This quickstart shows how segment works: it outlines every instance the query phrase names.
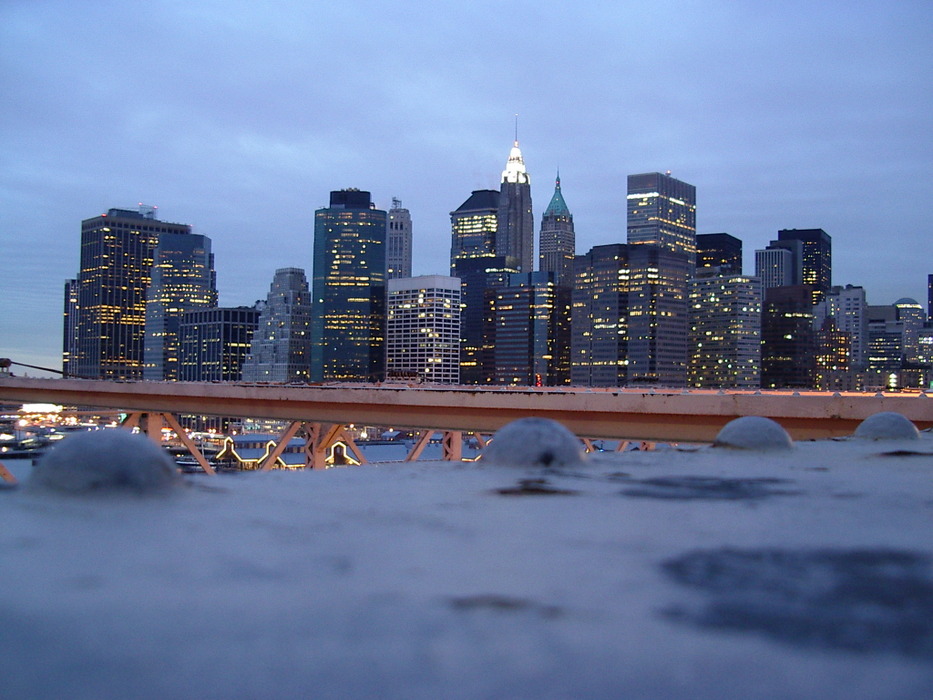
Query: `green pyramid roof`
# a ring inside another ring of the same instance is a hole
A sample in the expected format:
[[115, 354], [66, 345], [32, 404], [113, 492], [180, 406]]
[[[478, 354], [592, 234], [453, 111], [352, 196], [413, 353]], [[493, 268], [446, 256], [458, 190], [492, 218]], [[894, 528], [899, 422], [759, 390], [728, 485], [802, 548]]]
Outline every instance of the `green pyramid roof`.
[[555, 191], [544, 213], [544, 217], [563, 216], [571, 217], [571, 214], [563, 197], [561, 192], [559, 172], [556, 179]]

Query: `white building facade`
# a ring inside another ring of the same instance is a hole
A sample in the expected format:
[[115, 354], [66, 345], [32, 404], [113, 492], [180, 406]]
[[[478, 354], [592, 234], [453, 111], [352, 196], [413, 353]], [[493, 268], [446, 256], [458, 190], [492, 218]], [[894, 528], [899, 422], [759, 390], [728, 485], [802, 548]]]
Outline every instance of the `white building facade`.
[[415, 277], [388, 279], [387, 284], [386, 376], [390, 380], [405, 380], [423, 383], [456, 384], [460, 383], [461, 283], [459, 278], [437, 275], [427, 275]]

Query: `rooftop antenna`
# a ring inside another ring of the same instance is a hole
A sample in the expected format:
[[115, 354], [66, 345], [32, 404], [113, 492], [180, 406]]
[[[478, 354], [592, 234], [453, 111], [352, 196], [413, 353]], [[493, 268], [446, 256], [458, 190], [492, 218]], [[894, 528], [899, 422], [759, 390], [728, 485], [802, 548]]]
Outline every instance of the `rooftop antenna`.
[[518, 116], [519, 116], [516, 112], [515, 117], [515, 140], [514, 138], [516, 145], [518, 142]]

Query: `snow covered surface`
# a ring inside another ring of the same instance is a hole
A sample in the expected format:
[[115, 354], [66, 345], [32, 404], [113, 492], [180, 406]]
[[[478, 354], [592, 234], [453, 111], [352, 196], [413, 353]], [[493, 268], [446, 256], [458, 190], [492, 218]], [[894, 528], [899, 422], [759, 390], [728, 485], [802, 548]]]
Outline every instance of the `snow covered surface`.
[[0, 695], [5, 698], [350, 698], [933, 698], [933, 435], [922, 433], [919, 440], [857, 440], [798, 443], [786, 451], [711, 448], [593, 455], [573, 470], [524, 469], [487, 463], [384, 464], [316, 472], [279, 472], [187, 477], [183, 486], [155, 496], [111, 492], [78, 496], [25, 487], [0, 492]]

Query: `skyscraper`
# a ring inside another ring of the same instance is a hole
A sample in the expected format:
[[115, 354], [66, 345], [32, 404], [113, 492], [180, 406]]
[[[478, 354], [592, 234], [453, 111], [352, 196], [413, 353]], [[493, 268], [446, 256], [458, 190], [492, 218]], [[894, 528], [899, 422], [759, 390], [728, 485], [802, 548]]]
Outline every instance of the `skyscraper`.
[[505, 170], [502, 172], [495, 242], [495, 254], [517, 258], [520, 272], [531, 272], [534, 268], [534, 225], [530, 184], [530, 176], [527, 172], [517, 138], [516, 138], [507, 161]]
[[312, 349], [311, 381], [379, 381], [384, 375], [385, 351], [385, 304], [387, 212], [375, 208], [369, 192], [355, 189], [330, 192], [330, 206], [315, 211], [314, 245]]
[[852, 371], [851, 336], [837, 327], [833, 317], [826, 317], [820, 326], [815, 326], [815, 342], [816, 348], [813, 387], [820, 390], [848, 391], [857, 389], [857, 374]]
[[722, 275], [730, 274], [742, 275], [743, 263], [743, 246], [741, 240], [727, 233], [713, 233], [709, 234], [697, 234], [697, 255], [696, 266], [698, 271], [704, 268], [717, 268]]
[[817, 304], [830, 289], [832, 284], [831, 238], [823, 229], [785, 229], [778, 232], [778, 246], [787, 241], [799, 241], [801, 245], [800, 262], [801, 277], [799, 283], [813, 286], [813, 303]]
[[80, 264], [78, 276], [76, 339], [74, 350], [67, 363], [68, 371], [75, 376], [102, 379], [142, 379], [146, 314], [146, 296], [150, 283], [154, 251], [162, 234], [190, 234], [190, 226], [156, 220], [154, 208], [142, 207], [140, 211], [111, 208], [107, 213], [82, 221]]
[[458, 384], [460, 371], [460, 314], [461, 282], [458, 278], [436, 275], [409, 278], [397, 278], [387, 281], [386, 379], [399, 379], [430, 383]]
[[569, 383], [570, 347], [570, 288], [556, 285], [554, 273], [541, 271], [532, 273], [511, 274], [507, 285], [494, 290], [491, 307], [492, 319], [495, 326], [495, 345], [493, 351], [494, 383], [503, 385], [550, 386], [562, 385]]
[[387, 262], [387, 279], [398, 278], [410, 278], [412, 270], [412, 223], [409, 210], [402, 207], [400, 199], [392, 198], [392, 208], [388, 211], [386, 256]]
[[770, 247], [763, 249], [755, 250], [755, 276], [761, 280], [764, 289], [769, 289], [775, 287], [790, 286], [799, 283], [800, 276], [793, 250], [783, 247]]
[[756, 278], [733, 274], [704, 273], [698, 266], [697, 276], [691, 283], [690, 303], [691, 307], [690, 358], [688, 376], [688, 386], [703, 388], [754, 389], [760, 387], [761, 323], [761, 311], [762, 295], [760, 281]]
[[630, 383], [667, 386], [685, 386], [687, 381], [688, 339], [689, 322], [688, 285], [695, 271], [696, 258], [695, 211], [695, 187], [672, 177], [668, 174], [648, 173], [628, 176], [628, 235], [630, 274], [629, 312], [628, 373]]
[[[180, 365], [180, 380], [202, 382], [225, 381], [237, 381], [241, 379], [243, 364], [249, 354], [253, 337], [259, 325], [260, 309], [255, 307], [219, 307], [187, 311], [182, 316], [179, 327]], [[282, 328], [291, 324], [290, 319]], [[287, 371], [282, 374], [287, 377]]]
[[696, 248], [695, 218], [696, 202], [696, 190], [694, 186], [676, 179], [668, 173], [647, 173], [628, 176], [628, 241], [629, 245], [652, 244], [687, 257], [691, 266], [695, 268]]
[[470, 258], [494, 256], [496, 252], [496, 238], [500, 197], [500, 192], [493, 190], [475, 190], [458, 208], [450, 213], [451, 221], [451, 268], [453, 272], [456, 261]]
[[765, 289], [762, 320], [761, 386], [768, 388], [813, 388], [816, 365], [816, 331], [813, 324], [812, 285], [793, 285]]
[[928, 306], [927, 313], [929, 319], [933, 319], [933, 273], [928, 276]]
[[539, 266], [541, 271], [554, 273], [557, 286], [573, 287], [573, 261], [575, 253], [575, 237], [573, 217], [562, 195], [560, 177], [558, 173], [553, 195], [542, 217], [539, 239]]
[[504, 286], [510, 274], [518, 272], [518, 258], [496, 254], [496, 236], [498, 228], [500, 193], [493, 190], [476, 190], [455, 210], [451, 212], [451, 274], [461, 281], [461, 309], [460, 382], [464, 384], [482, 384], [492, 382], [494, 370], [492, 355], [495, 329], [489, 314], [487, 291]]
[[831, 319], [836, 330], [847, 334], [849, 338], [847, 345], [850, 353], [849, 366], [852, 371], [862, 370], [866, 366], [868, 345], [867, 304], [865, 289], [859, 286], [847, 285], [843, 287], [833, 287], [814, 308], [814, 327], [818, 330], [823, 328], [827, 319]]
[[144, 345], [144, 379], [177, 381], [180, 377], [179, 330], [182, 314], [188, 310], [213, 308], [217, 301], [216, 279], [210, 238], [204, 235], [189, 233], [161, 233], [154, 253], [151, 282], [147, 292], [146, 315], [146, 329]]
[[903, 324], [904, 333], [903, 338], [903, 358], [905, 363], [918, 363], [918, 335], [925, 325], [927, 318], [922, 306], [914, 299], [904, 297], [895, 302], [897, 320]]
[[623, 244], [612, 244], [593, 247], [588, 253], [575, 256], [574, 265], [575, 282], [572, 290], [571, 305], [571, 383], [580, 386], [606, 387], [625, 386], [628, 378], [628, 313], [630, 269], [628, 255], [629, 247]]
[[72, 371], [77, 350], [78, 299], [79, 290], [77, 279], [70, 279], [65, 281], [64, 292], [64, 307], [63, 318], [64, 322], [63, 343], [63, 376], [68, 377]]
[[494, 359], [494, 349], [496, 345], [494, 320], [491, 311], [495, 291], [508, 284], [509, 276], [518, 272], [517, 258], [502, 256], [483, 256], [456, 260], [452, 275], [459, 279], [461, 284], [461, 319], [460, 384], [487, 384], [493, 381], [495, 372]]
[[310, 373], [311, 337], [310, 331], [312, 308], [306, 276], [304, 270], [290, 267], [276, 270], [265, 304], [260, 313], [255, 331], [252, 336], [249, 353], [242, 366], [242, 380], [247, 381], [287, 382], [298, 381], [308, 381]]

